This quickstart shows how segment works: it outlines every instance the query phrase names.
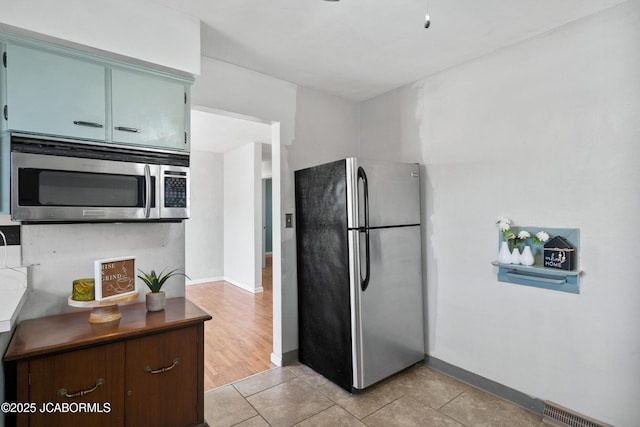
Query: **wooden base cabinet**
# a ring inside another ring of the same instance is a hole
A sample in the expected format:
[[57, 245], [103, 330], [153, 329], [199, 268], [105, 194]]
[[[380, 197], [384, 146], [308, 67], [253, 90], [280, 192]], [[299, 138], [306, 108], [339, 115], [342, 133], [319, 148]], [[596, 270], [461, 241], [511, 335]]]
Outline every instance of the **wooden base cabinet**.
[[[195, 327], [184, 329], [131, 340], [126, 343], [126, 381], [125, 426], [159, 426], [164, 425], [171, 426], [198, 425], [198, 408], [196, 404], [198, 400], [197, 386], [198, 372], [196, 348], [193, 344], [198, 341], [198, 332]], [[146, 410], [152, 406], [155, 410]], [[151, 353], [148, 349], [155, 349]]]
[[[29, 426], [68, 426], [73, 425], [102, 426], [106, 427], [122, 425], [124, 418], [124, 399], [121, 392], [124, 378], [123, 372], [124, 352], [123, 342], [38, 358], [29, 361], [29, 374], [30, 381], [27, 401], [37, 403], [36, 411], [29, 415]], [[74, 396], [85, 391], [86, 395]], [[90, 410], [85, 412], [85, 408]]]
[[167, 307], [163, 312], [147, 313], [144, 304], [139, 303], [121, 307], [122, 317], [119, 322], [97, 325], [87, 323], [88, 313], [82, 312], [25, 321], [19, 324], [5, 355], [6, 387], [6, 401], [29, 404], [28, 411], [18, 414], [8, 414], [5, 425], [32, 426], [207, 426], [204, 417], [204, 322], [211, 317], [183, 298], [167, 299]]

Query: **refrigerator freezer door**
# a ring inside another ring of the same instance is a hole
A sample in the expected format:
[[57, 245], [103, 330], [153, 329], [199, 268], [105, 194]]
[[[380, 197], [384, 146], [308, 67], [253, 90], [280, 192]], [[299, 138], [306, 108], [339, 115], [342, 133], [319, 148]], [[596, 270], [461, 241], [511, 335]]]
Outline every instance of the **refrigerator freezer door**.
[[[370, 231], [370, 262], [371, 268], [369, 285], [364, 292], [359, 285], [360, 273], [358, 264], [364, 264], [363, 260], [354, 263], [352, 270], [352, 286], [356, 291], [352, 309], [354, 345], [354, 388], [361, 389], [369, 386], [411, 365], [424, 359], [424, 333], [420, 226], [374, 229]], [[350, 251], [352, 256], [360, 258], [365, 256], [362, 249], [364, 245], [364, 233], [354, 230], [350, 230]]]
[[[364, 227], [364, 201], [363, 180], [357, 178], [360, 167], [366, 176], [368, 191], [369, 215], [369, 228], [404, 225], [420, 224], [420, 192], [419, 165], [410, 163], [400, 163], [364, 160], [357, 158], [348, 158], [347, 163], [349, 210], [349, 228]], [[357, 197], [359, 203], [353, 203]]]

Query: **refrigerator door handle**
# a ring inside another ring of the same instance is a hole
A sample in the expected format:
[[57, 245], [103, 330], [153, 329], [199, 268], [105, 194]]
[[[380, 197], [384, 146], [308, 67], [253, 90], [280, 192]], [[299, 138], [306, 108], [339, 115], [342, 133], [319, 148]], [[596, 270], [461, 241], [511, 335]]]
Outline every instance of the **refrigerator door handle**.
[[365, 252], [366, 256], [365, 269], [365, 276], [363, 279], [360, 272], [361, 286], [361, 290], [364, 292], [368, 287], [370, 279], [370, 242], [369, 219], [369, 200], [367, 176], [363, 168], [359, 167], [357, 172], [358, 180], [362, 180], [363, 184], [364, 206], [364, 227], [360, 227], [360, 233], [365, 232]]

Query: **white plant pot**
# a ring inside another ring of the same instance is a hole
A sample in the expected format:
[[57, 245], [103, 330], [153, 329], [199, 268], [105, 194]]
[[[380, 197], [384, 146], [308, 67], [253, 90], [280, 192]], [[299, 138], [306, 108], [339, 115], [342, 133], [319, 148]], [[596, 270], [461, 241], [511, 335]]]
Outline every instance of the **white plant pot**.
[[146, 294], [146, 301], [147, 311], [152, 312], [161, 311], [165, 309], [166, 303], [166, 295], [164, 291], [159, 291], [161, 292], [155, 293], [150, 292]]

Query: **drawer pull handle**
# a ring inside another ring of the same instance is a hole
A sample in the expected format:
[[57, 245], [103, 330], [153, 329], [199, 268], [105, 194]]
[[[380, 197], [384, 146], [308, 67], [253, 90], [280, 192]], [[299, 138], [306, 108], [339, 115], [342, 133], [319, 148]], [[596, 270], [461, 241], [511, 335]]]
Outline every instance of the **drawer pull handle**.
[[93, 122], [81, 121], [75, 121], [73, 122], [75, 125], [82, 126], [98, 128], [102, 128], [104, 126], [101, 124]]
[[131, 127], [120, 126], [117, 126], [116, 125], [115, 130], [122, 131], [126, 132], [137, 133], [141, 132], [140, 129], [135, 128]]
[[82, 390], [78, 392], [70, 394], [68, 394], [67, 389], [63, 388], [59, 389], [57, 393], [58, 397], [64, 397], [71, 398], [84, 396], [94, 391], [105, 383], [105, 379], [99, 378], [96, 382], [95, 386], [93, 388], [86, 390]]
[[181, 360], [180, 358], [175, 358], [172, 364], [173, 365], [167, 366], [169, 367], [164, 367], [154, 370], [149, 366], [144, 367], [144, 372], [147, 373], [155, 374], [168, 372], [176, 366], [180, 364]]

